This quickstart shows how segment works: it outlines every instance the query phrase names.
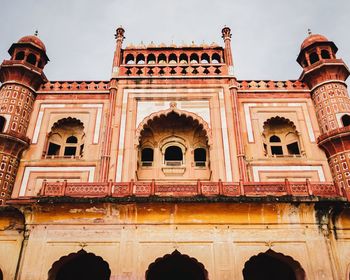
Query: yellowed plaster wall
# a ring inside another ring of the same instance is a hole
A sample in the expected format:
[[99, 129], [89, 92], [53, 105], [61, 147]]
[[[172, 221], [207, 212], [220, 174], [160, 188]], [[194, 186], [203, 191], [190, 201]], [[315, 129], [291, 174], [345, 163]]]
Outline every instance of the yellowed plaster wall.
[[[109, 263], [112, 274], [111, 279], [143, 279], [148, 266], [158, 258], [177, 250], [194, 258], [203, 263], [209, 274], [209, 279], [243, 279], [242, 272], [245, 262], [258, 253], [265, 252], [269, 249], [290, 256], [301, 264], [306, 273], [308, 279], [334, 279], [329, 249], [324, 235], [315, 219], [313, 205], [302, 204], [295, 206], [286, 203], [274, 204], [228, 204], [224, 203], [208, 204], [195, 204], [156, 203], [152, 204], [128, 204], [122, 205], [102, 204], [90, 205], [76, 204], [74, 208], [68, 205], [38, 207], [28, 219], [30, 234], [20, 273], [20, 280], [39, 279], [46, 279], [52, 264], [63, 256], [76, 252], [82, 248], [99, 256]], [[350, 245], [345, 245], [350, 249]]]

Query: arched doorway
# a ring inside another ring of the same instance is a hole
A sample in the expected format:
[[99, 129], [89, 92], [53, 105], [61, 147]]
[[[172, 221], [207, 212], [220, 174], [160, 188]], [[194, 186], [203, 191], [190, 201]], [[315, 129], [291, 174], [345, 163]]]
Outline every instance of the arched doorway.
[[284, 255], [280, 253], [277, 253], [272, 250], [269, 250], [264, 253], [259, 254], [250, 258], [245, 264], [243, 271], [244, 280], [281, 280], [279, 279], [288, 280], [305, 280], [305, 272], [302, 268], [299, 262], [295, 261], [293, 258]]
[[203, 264], [199, 262], [194, 258], [181, 254], [177, 249], [173, 253], [169, 254], [157, 259], [156, 261], [151, 264], [146, 272], [146, 280], [159, 280], [163, 279], [172, 280], [179, 280], [177, 279], [186, 280], [208, 280], [208, 273], [205, 269]]
[[59, 260], [55, 262], [49, 272], [48, 280], [75, 280], [79, 279], [90, 280], [109, 280], [111, 272], [108, 263], [104, 261], [101, 257], [97, 256], [92, 253], [88, 253], [83, 249], [75, 253], [73, 253], [63, 257]]
[[0, 270], [0, 280], [3, 280], [3, 275], [1, 269]]

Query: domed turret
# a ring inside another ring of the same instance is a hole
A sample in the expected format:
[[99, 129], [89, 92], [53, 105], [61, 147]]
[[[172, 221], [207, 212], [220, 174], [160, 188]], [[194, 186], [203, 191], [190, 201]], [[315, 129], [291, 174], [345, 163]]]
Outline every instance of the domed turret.
[[314, 43], [325, 42], [329, 42], [327, 38], [324, 36], [320, 34], [310, 34], [303, 42], [301, 45], [301, 50], [306, 48], [314, 44]]
[[334, 43], [330, 41], [324, 36], [320, 34], [313, 34], [309, 33], [309, 35], [302, 43], [300, 48], [300, 52], [298, 56], [297, 61], [303, 68], [307, 68], [313, 65], [322, 60], [336, 59], [336, 53], [338, 49]]
[[300, 80], [308, 85], [315, 109], [320, 131], [320, 136], [318, 139], [318, 144], [325, 152], [327, 156], [334, 181], [338, 188], [346, 193], [348, 200], [350, 200], [350, 186], [349, 182], [346, 178], [347, 170], [340, 166], [350, 166], [350, 102], [345, 81], [349, 75], [349, 70], [342, 59], [336, 58], [337, 48], [333, 42], [328, 40], [325, 36], [318, 34], [310, 34], [303, 42], [297, 61], [303, 67], [303, 71]]
[[9, 60], [4, 60], [0, 66], [0, 80], [2, 84], [0, 88], [0, 105], [1, 109], [0, 116], [0, 158], [7, 158], [3, 170], [6, 170], [0, 180], [0, 205], [4, 204], [11, 195], [17, 172], [17, 170], [23, 151], [28, 148], [30, 140], [26, 136], [30, 118], [36, 97], [36, 92], [43, 83], [47, 81], [46, 77], [43, 71], [44, 67], [49, 60], [46, 54], [46, 48], [43, 42], [36, 36], [25, 36], [11, 46], [9, 50], [11, 57]]
[[27, 35], [29, 36], [25, 36], [20, 39], [19, 39], [17, 43], [27, 43], [32, 44], [37, 47], [41, 49], [45, 52], [46, 52], [46, 48], [44, 44], [38, 37], [39, 36], [33, 35]]

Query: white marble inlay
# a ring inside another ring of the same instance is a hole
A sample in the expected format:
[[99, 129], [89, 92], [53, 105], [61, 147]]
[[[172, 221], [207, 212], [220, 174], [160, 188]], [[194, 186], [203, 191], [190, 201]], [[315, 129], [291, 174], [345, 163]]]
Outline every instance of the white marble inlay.
[[41, 104], [35, 127], [34, 133], [32, 139], [32, 144], [36, 144], [38, 140], [39, 135], [42, 123], [44, 111], [45, 108], [64, 108], [65, 106], [65, 104]]
[[318, 175], [321, 182], [325, 182], [325, 177], [322, 166], [254, 166], [252, 167], [253, 171], [253, 178], [255, 182], [260, 182], [260, 178], [259, 173], [261, 171], [282, 171], [280, 172], [286, 171], [284, 172], [291, 171], [296, 171], [294, 172], [301, 171], [314, 171], [318, 172]]
[[191, 112], [196, 114], [205, 120], [210, 127], [210, 116], [209, 101], [177, 101], [175, 100], [162, 102], [150, 100], [151, 101], [138, 101], [137, 106], [137, 112], [136, 129], [142, 121], [148, 116], [153, 113], [156, 112], [169, 109], [171, 102], [176, 102], [178, 109]]
[[[253, 141], [254, 143], [254, 136], [251, 119], [250, 110], [251, 107], [275, 107], [283, 105], [281, 104], [285, 104], [289, 107], [303, 107], [303, 103], [244, 103], [243, 107], [244, 109], [245, 119], [247, 128], [248, 142], [252, 143]], [[310, 140], [311, 142], [315, 142], [315, 137], [309, 113], [306, 109], [306, 111], [302, 110], [303, 113], [305, 117], [305, 121]]]
[[220, 112], [222, 128], [223, 145], [224, 151], [225, 165], [226, 177], [226, 181], [231, 182], [232, 180], [232, 171], [230, 154], [230, 150], [228, 141], [228, 137], [226, 116], [226, 112], [224, 98], [223, 90], [222, 89], [219, 93], [220, 105]]
[[82, 107], [87, 108], [97, 108], [97, 113], [95, 122], [94, 135], [93, 140], [93, 144], [97, 144], [98, 142], [101, 128], [101, 124], [102, 114], [103, 104], [83, 104]]
[[[145, 89], [142, 88], [138, 89], [125, 89], [123, 93], [123, 99], [120, 131], [118, 153], [117, 163], [116, 178], [116, 182], [121, 181], [122, 177], [122, 173], [124, 146], [124, 142], [126, 123], [126, 119], [127, 101], [129, 97], [129, 93], [134, 94], [147, 94], [151, 98], [157, 98], [168, 99], [163, 101], [154, 102], [158, 108], [162, 108], [166, 109], [169, 108], [169, 97], [175, 94], [192, 93], [202, 93], [203, 95], [209, 93], [217, 93], [219, 89], [201, 88], [185, 88], [166, 89], [162, 88], [156, 89]], [[196, 112], [200, 112], [200, 116], [210, 124], [210, 110], [208, 107], [208, 113], [204, 110], [198, 110], [199, 108], [193, 110], [185, 109], [189, 107], [185, 107], [184, 110]], [[137, 125], [142, 121], [144, 117], [153, 113], [152, 111], [146, 112], [145, 107], [140, 111], [144, 111], [144, 113], [137, 114]], [[184, 106], [185, 103], [188, 104], [188, 101], [179, 101], [174, 98], [175, 102], [184, 104], [180, 106]], [[147, 104], [147, 101], [138, 101], [138, 103], [143, 103]], [[218, 92], [223, 96], [223, 90]], [[231, 162], [229, 160], [229, 166], [231, 166]], [[232, 178], [231, 172], [227, 173], [230, 174]], [[143, 114], [145, 116], [142, 118]], [[183, 98], [183, 94], [181, 97]]]
[[[36, 144], [38, 141], [39, 136], [43, 118], [44, 114], [44, 109], [49, 108], [65, 108], [67, 104], [41, 104], [40, 107], [35, 127], [32, 140], [32, 144]], [[103, 104], [75, 104], [77, 105], [81, 105], [81, 107], [86, 108], [97, 108], [97, 115], [96, 117], [94, 131], [93, 144], [97, 144], [98, 142], [100, 133], [102, 116], [103, 106]]]
[[24, 173], [20, 189], [19, 196], [24, 196], [25, 194], [29, 178], [31, 172], [74, 172], [78, 171], [83, 172], [89, 172], [88, 181], [89, 182], [93, 182], [94, 178], [95, 167], [91, 166], [86, 166], [88, 167], [82, 166], [76, 166], [72, 167], [25, 167]]

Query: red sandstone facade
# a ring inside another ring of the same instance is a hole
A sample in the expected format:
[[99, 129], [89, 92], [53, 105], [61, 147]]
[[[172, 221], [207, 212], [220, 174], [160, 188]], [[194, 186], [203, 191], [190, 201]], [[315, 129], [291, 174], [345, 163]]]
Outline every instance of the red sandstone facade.
[[[182, 279], [251, 279], [264, 274], [273, 280], [272, 270], [282, 279], [349, 279], [350, 245], [347, 241], [350, 234], [346, 225], [349, 221], [348, 202], [350, 198], [350, 101], [345, 82], [350, 72], [343, 61], [336, 57], [337, 46], [322, 35], [310, 35], [303, 42], [297, 60], [304, 70], [298, 80], [278, 81], [243, 81], [236, 78], [231, 50], [231, 30], [226, 26], [222, 31], [223, 45], [146, 45], [122, 47], [125, 29], [118, 27], [111, 77], [110, 81], [48, 81], [42, 71], [48, 60], [44, 44], [35, 36], [23, 37], [9, 49], [10, 58], [2, 63], [0, 69], [0, 184], [1, 224], [4, 234], [0, 236], [0, 245], [17, 257], [10, 261], [0, 253], [0, 279], [69, 279], [79, 277], [106, 279], [160, 279], [173, 274]], [[45, 258], [40, 266], [28, 257], [30, 253]], [[317, 248], [328, 258], [321, 260], [312, 252]], [[11, 246], [5, 236], [12, 236], [20, 246]], [[311, 261], [303, 260], [305, 253]], [[130, 251], [130, 258], [122, 254]], [[197, 230], [198, 236], [191, 236]]]

